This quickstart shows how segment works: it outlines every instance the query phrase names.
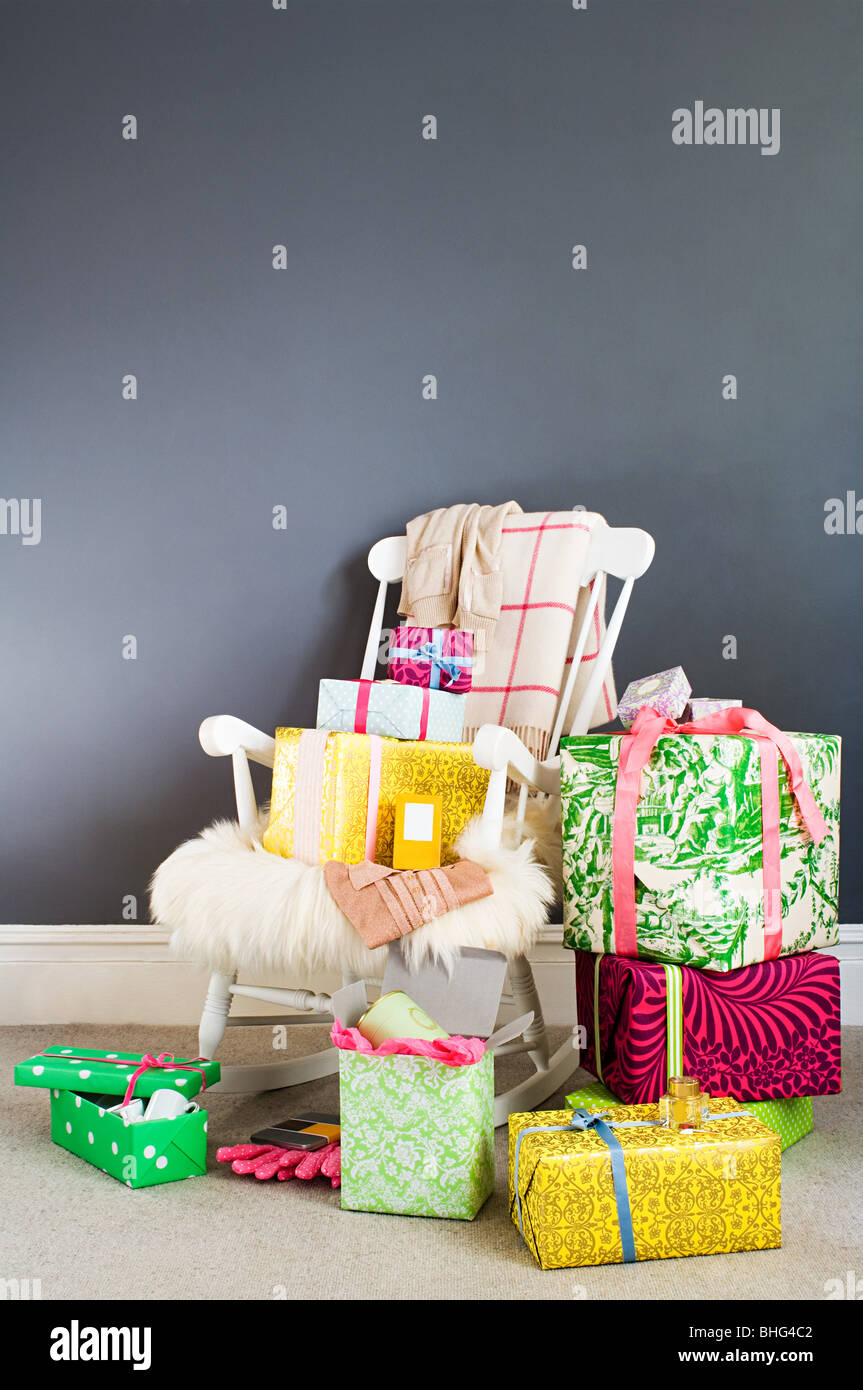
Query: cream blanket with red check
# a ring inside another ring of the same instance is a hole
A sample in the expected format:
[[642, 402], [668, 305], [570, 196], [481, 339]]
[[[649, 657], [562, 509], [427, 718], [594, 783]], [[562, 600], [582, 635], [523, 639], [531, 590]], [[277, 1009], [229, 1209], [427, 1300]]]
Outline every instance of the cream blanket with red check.
[[[483, 508], [495, 522], [493, 548], [487, 542], [476, 563], [484, 574], [495, 574], [494, 614], [486, 601], [466, 713], [464, 739], [472, 739], [484, 723], [500, 724], [513, 730], [537, 758], [545, 758], [561, 695], [590, 600], [591, 587], [582, 584], [592, 527], [603, 522], [601, 515], [585, 511], [521, 513], [512, 502], [504, 508]], [[444, 614], [438, 597], [446, 586], [451, 593], [476, 591], [477, 581], [469, 573], [453, 574], [453, 556], [459, 556], [463, 570], [472, 566], [471, 553], [463, 544], [464, 506], [441, 510], [408, 526], [408, 566], [400, 610], [420, 614], [424, 625], [439, 626], [453, 619], [453, 607]], [[605, 581], [604, 576], [563, 728], [567, 733], [586, 688], [605, 633]], [[591, 728], [611, 721], [616, 715], [616, 694], [610, 665], [589, 723]], [[469, 605], [461, 603], [456, 615], [461, 626], [473, 628]], [[446, 521], [450, 513], [459, 535], [447, 546]], [[444, 553], [447, 559], [445, 585], [439, 573]]]

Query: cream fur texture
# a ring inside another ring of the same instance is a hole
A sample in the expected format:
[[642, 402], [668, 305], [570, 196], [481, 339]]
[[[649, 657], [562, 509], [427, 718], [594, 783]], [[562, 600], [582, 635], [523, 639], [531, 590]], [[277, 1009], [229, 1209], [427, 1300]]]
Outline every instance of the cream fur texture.
[[503, 844], [514, 845], [525, 839], [532, 840], [536, 859], [547, 868], [557, 895], [562, 891], [562, 852], [561, 807], [560, 799], [552, 796], [538, 795], [528, 797], [523, 825], [517, 823], [518, 794], [507, 798], [503, 835]]
[[[268, 853], [260, 842], [268, 818], [263, 810], [254, 831], [244, 834], [235, 822], [217, 821], [168, 857], [154, 873], [150, 891], [152, 921], [171, 929], [173, 954], [219, 972], [258, 976], [282, 973], [303, 977], [334, 970], [349, 970], [363, 976], [382, 977], [387, 959], [384, 947], [370, 951], [330, 896], [321, 868]], [[479, 863], [490, 876], [495, 893], [429, 922], [403, 939], [406, 963], [414, 971], [429, 959], [451, 971], [461, 947], [493, 948], [511, 959], [530, 951], [556, 894], [550, 875], [536, 860], [531, 842], [488, 850], [478, 820], [465, 829], [456, 846], [459, 855]]]

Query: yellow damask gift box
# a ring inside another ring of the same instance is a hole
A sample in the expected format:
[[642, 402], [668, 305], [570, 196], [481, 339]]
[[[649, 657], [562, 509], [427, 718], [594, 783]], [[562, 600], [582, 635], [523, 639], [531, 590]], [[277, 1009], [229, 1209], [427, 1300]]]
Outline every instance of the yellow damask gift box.
[[543, 1270], [650, 1259], [774, 1248], [781, 1246], [780, 1137], [733, 1099], [710, 1100], [710, 1116], [702, 1128], [687, 1132], [658, 1125], [659, 1105], [620, 1106], [602, 1116], [582, 1109], [512, 1114], [509, 1120], [509, 1178], [511, 1217]]
[[451, 847], [469, 821], [482, 812], [490, 773], [474, 764], [471, 744], [415, 742], [373, 735], [280, 727], [277, 731], [269, 825], [262, 838], [266, 850], [314, 864], [334, 860], [353, 865], [367, 859], [391, 867], [395, 828], [395, 801], [399, 792], [442, 795], [442, 864], [457, 859]]

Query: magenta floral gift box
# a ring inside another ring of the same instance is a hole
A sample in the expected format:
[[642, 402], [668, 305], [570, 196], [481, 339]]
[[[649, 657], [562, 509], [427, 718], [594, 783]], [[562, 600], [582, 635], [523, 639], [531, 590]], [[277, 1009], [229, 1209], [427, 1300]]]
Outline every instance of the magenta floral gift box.
[[388, 659], [388, 674], [391, 679], [403, 684], [458, 693], [470, 691], [474, 661], [472, 633], [466, 630], [401, 626], [392, 631]]

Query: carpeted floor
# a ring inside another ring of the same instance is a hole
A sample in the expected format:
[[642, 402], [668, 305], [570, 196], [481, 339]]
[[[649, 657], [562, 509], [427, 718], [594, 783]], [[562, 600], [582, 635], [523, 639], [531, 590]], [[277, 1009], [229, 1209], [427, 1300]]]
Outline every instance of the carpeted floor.
[[[863, 1028], [844, 1029], [844, 1094], [815, 1100], [816, 1131], [783, 1154], [783, 1249], [772, 1251], [549, 1272], [539, 1271], [508, 1218], [505, 1129], [497, 1130], [497, 1190], [473, 1223], [341, 1212], [338, 1193], [322, 1183], [277, 1183], [237, 1177], [214, 1162], [217, 1145], [245, 1141], [254, 1128], [298, 1109], [338, 1109], [337, 1077], [264, 1096], [209, 1096], [210, 1171], [206, 1177], [133, 1192], [50, 1142], [47, 1093], [11, 1086], [12, 1066], [51, 1043], [145, 1049], [195, 1055], [194, 1029], [160, 1029], [158, 1039], [142, 1027], [89, 1026], [0, 1028], [2, 1107], [0, 1154], [5, 1193], [0, 1240], [0, 1278], [41, 1279], [42, 1298], [261, 1299], [676, 1299], [776, 1298], [790, 1300], [824, 1300], [827, 1281], [863, 1275], [863, 1226], [860, 1088], [863, 1077]], [[222, 1061], [262, 1060], [271, 1046], [271, 1029], [232, 1029], [227, 1036]], [[289, 1041], [297, 1050], [312, 1051], [326, 1039], [324, 1029], [289, 1029]], [[498, 1063], [500, 1081], [511, 1084], [526, 1060], [512, 1057]]]

